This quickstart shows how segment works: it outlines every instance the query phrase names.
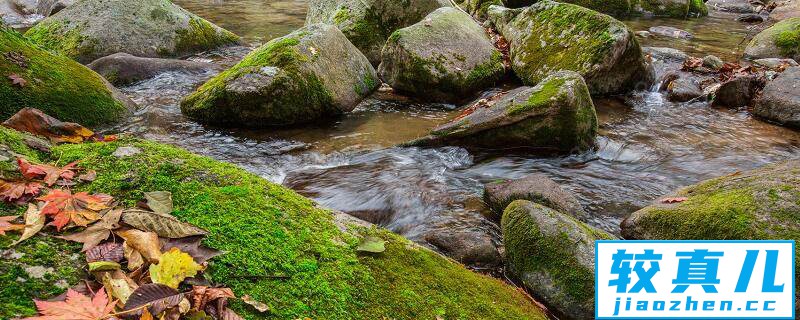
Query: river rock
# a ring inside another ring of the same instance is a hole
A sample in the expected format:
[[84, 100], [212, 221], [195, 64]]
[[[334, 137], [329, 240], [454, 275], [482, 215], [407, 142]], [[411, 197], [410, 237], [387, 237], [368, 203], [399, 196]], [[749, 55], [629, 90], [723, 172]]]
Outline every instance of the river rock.
[[239, 37], [185, 10], [169, 1], [157, 0], [85, 0], [76, 3], [44, 20], [26, 32], [26, 37], [43, 48], [65, 55], [82, 63], [88, 63], [98, 58], [119, 52], [123, 52], [142, 57], [174, 57], [199, 52], [238, 42]]
[[692, 16], [704, 16], [708, 15], [708, 10], [703, 0], [631, 0], [633, 7], [638, 11], [646, 15], [673, 17], [674, 18], [684, 18]]
[[688, 74], [683, 73], [679, 73], [678, 77], [671, 81], [667, 85], [667, 93], [669, 101], [680, 102], [687, 102], [701, 97], [705, 94], [702, 89], [698, 78]]
[[774, 1], [779, 5], [774, 9], [770, 13], [769, 18], [774, 21], [782, 21], [791, 18], [800, 18], [800, 1], [796, 0], [784, 0], [782, 1]]
[[765, 21], [765, 17], [761, 15], [757, 14], [740, 14], [736, 19], [736, 21], [745, 23], [756, 24], [761, 23]]
[[770, 69], [774, 69], [779, 68], [785, 66], [796, 66], [800, 65], [793, 59], [769, 58], [763, 59], [757, 59], [753, 61], [754, 64], [760, 66]]
[[689, 55], [677, 49], [665, 47], [643, 47], [642, 49], [644, 53], [650, 56], [654, 59], [664, 61], [682, 63], [689, 58]]
[[386, 41], [395, 30], [409, 26], [420, 21], [430, 13], [441, 7], [450, 5], [449, 0], [411, 0], [407, 1], [387, 0], [310, 0], [306, 21], [307, 25], [319, 23], [331, 24], [337, 26], [354, 45], [376, 66], [380, 63], [382, 49]]
[[800, 60], [800, 17], [784, 20], [761, 32], [753, 38], [746, 48], [744, 53], [745, 57], [750, 59], [771, 58], [791, 58], [796, 60]]
[[500, 0], [464, 0], [459, 3], [460, 7], [470, 14], [481, 20], [485, 20], [487, 17], [487, 13], [489, 6], [494, 5], [503, 5], [503, 2]]
[[545, 0], [523, 9], [509, 9], [493, 5], [489, 11], [490, 20], [510, 43], [510, 53], [514, 72], [527, 85], [535, 85], [554, 71], [565, 70], [575, 71], [584, 77], [591, 93], [597, 95], [603, 95], [627, 92], [636, 87], [646, 87], [652, 80], [652, 72], [632, 31], [621, 22], [609, 16], [575, 5]]
[[[569, 3], [577, 5], [603, 13], [619, 17], [631, 16], [633, 7], [631, 0], [558, 0], [558, 2]], [[519, 8], [531, 5], [539, 1], [540, 0], [503, 0], [506, 7], [513, 8]]]
[[483, 197], [486, 204], [496, 216], [494, 218], [499, 219], [507, 206], [512, 202], [516, 200], [528, 200], [548, 207], [571, 216], [582, 221], [587, 221], [589, 217], [575, 197], [570, 193], [566, 191], [554, 181], [546, 176], [541, 174], [533, 174], [520, 179], [496, 181], [485, 185]]
[[715, 71], [719, 71], [724, 65], [724, 61], [720, 58], [716, 56], [712, 55], [708, 55], [708, 56], [703, 57], [702, 61], [703, 63], [703, 67], [705, 67], [711, 70]]
[[672, 27], [666, 26], [657, 26], [649, 28], [649, 33], [665, 37], [680, 39], [690, 39], [694, 37], [690, 32], [680, 29]]
[[719, 106], [731, 108], [739, 108], [749, 106], [759, 89], [765, 85], [758, 75], [748, 75], [746, 76], [741, 76], [727, 81], [720, 86], [716, 93], [712, 104], [715, 106]]
[[408, 145], [429, 146], [456, 145], [489, 149], [506, 148], [532, 148], [550, 152], [568, 152], [576, 150], [583, 150], [593, 145], [597, 130], [597, 115], [586, 85], [580, 75], [574, 72], [564, 71], [552, 74], [534, 87], [520, 87], [509, 92], [491, 106], [478, 108], [468, 115], [434, 129], [430, 135], [411, 142]]
[[4, 78], [0, 83], [0, 119], [6, 119], [15, 114], [24, 107], [34, 106], [49, 115], [64, 121], [76, 122], [86, 126], [94, 126], [113, 123], [128, 115], [135, 107], [134, 103], [118, 91], [98, 74], [74, 61], [62, 56], [49, 53], [30, 43], [16, 32], [5, 27], [0, 27], [0, 74]]
[[800, 127], [800, 67], [790, 67], [774, 79], [766, 84], [761, 95], [755, 102], [753, 113], [762, 118], [781, 124], [792, 127]]
[[424, 240], [448, 257], [465, 265], [484, 268], [495, 267], [502, 265], [503, 259], [493, 238], [484, 231], [476, 228], [467, 228], [455, 227], [457, 228], [439, 229], [428, 233], [423, 236]]
[[512, 275], [518, 278], [537, 300], [543, 302], [552, 311], [566, 319], [590, 319], [594, 317], [594, 241], [605, 239], [614, 239], [611, 235], [585, 224], [566, 214], [526, 200], [517, 200], [509, 205], [504, 212], [501, 224], [506, 252], [507, 266]]
[[136, 57], [126, 53], [118, 53], [98, 59], [87, 65], [91, 69], [104, 77], [113, 84], [118, 85], [128, 84], [146, 79], [152, 78], [159, 74], [169, 72], [202, 73], [217, 69], [216, 65], [210, 63], [173, 59], [148, 58]]
[[485, 30], [473, 20], [471, 16], [455, 8], [445, 7], [436, 10], [419, 23], [396, 31], [387, 41], [378, 71], [381, 78], [394, 89], [425, 101], [442, 102], [459, 102], [479, 91], [492, 85], [505, 74], [502, 55], [493, 45]]
[[181, 109], [184, 114], [203, 123], [255, 127], [289, 125], [309, 122], [350, 111], [365, 97], [376, 89], [379, 83], [375, 70], [364, 55], [358, 51], [334, 25], [315, 24], [306, 26], [286, 36], [272, 40], [249, 54], [238, 64], [214, 77], [182, 101]]
[[736, 13], [754, 13], [755, 9], [749, 0], [710, 0], [706, 2], [706, 6], [711, 10], [727, 12]]

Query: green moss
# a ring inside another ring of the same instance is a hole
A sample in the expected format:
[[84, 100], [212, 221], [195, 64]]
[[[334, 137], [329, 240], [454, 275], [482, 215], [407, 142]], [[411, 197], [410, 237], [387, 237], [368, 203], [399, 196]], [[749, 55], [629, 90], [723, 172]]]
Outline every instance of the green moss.
[[705, 0], [690, 0], [689, 9], [689, 14], [691, 15], [702, 16], [707, 16], [708, 14], [708, 9], [704, 1]]
[[629, 15], [631, 13], [632, 7], [629, 0], [556, 0], [561, 2], [574, 4], [600, 12], [620, 17]]
[[566, 78], [553, 78], [549, 81], [544, 81], [537, 86], [538, 89], [533, 92], [524, 104], [516, 104], [509, 107], [506, 111], [510, 116], [512, 116], [528, 112], [533, 109], [534, 109], [552, 105], [552, 99], [557, 98], [561, 95], [560, 92], [563, 88], [567, 80]]
[[91, 41], [84, 38], [81, 33], [82, 27], [78, 26], [72, 27], [68, 27], [56, 20], [48, 21], [50, 20], [41, 23], [30, 29], [25, 33], [25, 37], [31, 42], [41, 47], [54, 53], [66, 56], [70, 58], [75, 59], [84, 55], [94, 55], [94, 46]]
[[337, 10], [334, 16], [333, 21], [338, 25], [343, 23], [351, 18], [350, 11], [348, 8], [339, 8], [341, 9]]
[[657, 0], [656, 1], [650, 0], [636, 0], [638, 4], [644, 11], [649, 12], [656, 16], [663, 16], [677, 18], [684, 18], [688, 16], [695, 4], [691, 2], [696, 0], [686, 0], [688, 2], [680, 3], [669, 1], [666, 2]]
[[209, 22], [201, 18], [191, 18], [189, 22], [188, 29], [181, 29], [177, 31], [177, 40], [174, 54], [181, 54], [190, 53], [232, 44], [239, 41], [239, 37], [231, 32], [216, 27]]
[[[65, 121], [77, 122], [89, 126], [111, 123], [127, 114], [127, 110], [114, 97], [102, 78], [94, 72], [74, 61], [62, 56], [49, 53], [35, 46], [14, 31], [4, 28], [0, 30], [0, 103], [0, 118], [5, 119], [11, 116], [24, 107], [35, 107], [50, 115]], [[13, 73], [27, 80], [27, 85], [20, 87], [12, 84], [8, 77]], [[25, 62], [21, 64], [11, 60], [10, 56], [21, 56]]]
[[778, 33], [775, 39], [775, 43], [778, 48], [780, 48], [782, 54], [786, 56], [793, 56], [800, 55], [800, 23], [797, 23], [793, 28], [789, 28]]

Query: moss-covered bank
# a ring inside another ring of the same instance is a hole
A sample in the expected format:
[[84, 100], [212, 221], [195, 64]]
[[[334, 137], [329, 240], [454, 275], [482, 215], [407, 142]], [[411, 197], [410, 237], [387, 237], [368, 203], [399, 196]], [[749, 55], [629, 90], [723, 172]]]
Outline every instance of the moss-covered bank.
[[[55, 148], [49, 159], [58, 159], [59, 163], [82, 159], [81, 166], [98, 171], [97, 180], [79, 189], [115, 195], [124, 205], [133, 205], [146, 191], [163, 190], [172, 192], [178, 218], [211, 231], [204, 244], [227, 252], [212, 260], [207, 275], [212, 281], [229, 286], [239, 295], [248, 294], [271, 305], [271, 312], [261, 315], [240, 303], [234, 303], [234, 309], [248, 319], [293, 319], [307, 317], [315, 319], [433, 319], [439, 316], [445, 319], [545, 319], [541, 311], [516, 289], [494, 279], [474, 273], [455, 263], [382, 229], [354, 227], [354, 234], [340, 232], [331, 212], [318, 207], [311, 201], [232, 165], [222, 163], [169, 146], [133, 139], [124, 139], [114, 143], [66, 145]], [[24, 290], [13, 300], [4, 300], [3, 310], [21, 310], [25, 315], [32, 311], [28, 294], [46, 293], [41, 298], [63, 291], [52, 287], [41, 290], [27, 289], [28, 284], [0, 276], [0, 288], [13, 291]], [[386, 252], [375, 255], [358, 254], [355, 249], [361, 237], [366, 235], [376, 236], [388, 241]], [[138, 147], [142, 153], [120, 159], [111, 154], [120, 146]], [[51, 242], [43, 236], [36, 236], [28, 245]], [[79, 247], [62, 247], [60, 243], [57, 251], [75, 253]], [[0, 269], [9, 267], [13, 262], [1, 259]], [[55, 266], [61, 262], [44, 260], [42, 265]], [[69, 282], [74, 283], [76, 274], [70, 274]], [[70, 254], [58, 254], [58, 260]], [[0, 135], [12, 140], [14, 135]], [[7, 145], [17, 142], [3, 141]]]
[[[128, 111], [121, 101], [115, 98], [115, 89], [100, 76], [82, 65], [65, 57], [52, 54], [35, 46], [11, 29], [0, 27], [0, 119], [6, 119], [25, 107], [34, 107], [62, 120], [80, 123], [89, 126], [111, 123], [126, 115]], [[22, 78], [24, 83], [14, 84], [10, 76]]]

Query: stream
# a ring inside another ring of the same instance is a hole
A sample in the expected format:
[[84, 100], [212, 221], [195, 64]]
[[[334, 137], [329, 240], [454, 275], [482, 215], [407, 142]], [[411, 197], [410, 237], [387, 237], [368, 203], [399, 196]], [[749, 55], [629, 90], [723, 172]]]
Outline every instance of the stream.
[[[706, 102], [672, 103], [661, 93], [650, 91], [635, 92], [625, 96], [594, 99], [600, 121], [600, 132], [594, 149], [581, 154], [557, 157], [543, 157], [533, 154], [473, 153], [454, 147], [427, 149], [393, 147], [398, 144], [424, 135], [431, 129], [455, 117], [460, 112], [456, 106], [420, 104], [401, 97], [379, 92], [361, 103], [355, 111], [326, 123], [293, 128], [256, 130], [222, 129], [200, 125], [180, 115], [179, 100], [214, 74], [165, 73], [153, 79], [120, 88], [142, 107], [136, 116], [111, 130], [181, 146], [194, 152], [232, 163], [314, 199], [324, 206], [343, 211], [382, 226], [423, 244], [437, 243], [436, 238], [445, 234], [468, 232], [478, 241], [489, 241], [500, 246], [499, 230], [496, 224], [485, 219], [481, 197], [484, 184], [493, 180], [518, 178], [534, 173], [544, 173], [573, 193], [592, 216], [591, 224], [619, 235], [619, 224], [625, 216], [672, 190], [707, 179], [800, 156], [800, 133], [755, 119], [745, 111], [713, 109]], [[226, 66], [233, 64], [256, 45], [290, 32], [304, 23], [306, 2], [302, 0], [174, 0], [177, 4], [244, 37], [249, 47], [235, 47], [189, 57], [194, 60], [211, 61]], [[690, 31], [696, 36], [690, 40], [649, 38], [640, 40], [643, 46], [670, 46], [696, 56], [714, 54], [728, 61], [735, 61], [746, 43], [742, 41], [750, 31], [747, 26], [726, 15], [713, 14], [708, 18], [685, 20], [663, 19], [639, 19], [626, 21], [634, 31], [661, 25], [673, 26]], [[657, 74], [680, 66], [656, 61]], [[501, 89], [497, 88], [483, 93], [484, 98]]]

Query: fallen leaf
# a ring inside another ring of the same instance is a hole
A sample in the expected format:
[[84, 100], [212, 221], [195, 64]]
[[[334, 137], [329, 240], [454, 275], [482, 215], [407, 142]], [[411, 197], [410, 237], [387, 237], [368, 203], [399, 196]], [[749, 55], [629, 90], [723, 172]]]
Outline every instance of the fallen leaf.
[[[154, 319], [151, 313], [146, 309], [145, 310], [144, 309], [140, 318], [140, 320], [154, 320]], [[214, 319], [209, 319], [212, 320]]]
[[15, 182], [11, 182], [0, 180], [0, 197], [4, 201], [10, 203], [25, 203], [40, 193], [43, 184], [36, 182], [25, 181]]
[[204, 310], [207, 304], [215, 301], [218, 299], [222, 299], [235, 298], [234, 294], [230, 288], [215, 288], [204, 286], [193, 286], [191, 294], [192, 294], [192, 298], [193, 308], [196, 310]]
[[19, 217], [17, 216], [0, 216], [0, 235], [5, 235], [5, 231], [17, 230], [21, 230], [25, 228], [25, 225], [20, 225], [9, 223], [14, 220], [15, 220]]
[[253, 299], [253, 298], [248, 295], [244, 295], [241, 299], [243, 302], [251, 306], [261, 313], [266, 312], [269, 310], [269, 306], [268, 306], [264, 303]]
[[119, 263], [111, 261], [95, 261], [97, 262], [92, 262], [88, 263], [88, 266], [89, 272], [108, 271], [119, 270], [121, 267]]
[[82, 251], [86, 251], [96, 246], [101, 242], [109, 237], [112, 230], [119, 228], [119, 223], [122, 213], [122, 209], [114, 209], [108, 211], [102, 216], [98, 222], [93, 224], [80, 232], [65, 236], [57, 237], [63, 239], [83, 243]]
[[49, 224], [56, 227], [58, 232], [71, 221], [76, 225], [85, 227], [90, 223], [99, 220], [98, 211], [108, 208], [108, 204], [114, 199], [110, 196], [101, 194], [91, 195], [85, 192], [77, 193], [73, 195], [69, 190], [55, 189], [50, 191], [47, 195], [36, 199], [47, 202], [42, 210], [42, 214], [54, 216], [54, 220]]
[[160, 250], [160, 245], [157, 233], [147, 232], [134, 229], [115, 231], [115, 233], [124, 239], [127, 246], [129, 246], [138, 252], [150, 263], [158, 263], [162, 254]]
[[379, 238], [375, 237], [365, 237], [360, 243], [356, 249], [358, 251], [373, 253], [381, 253], [385, 251], [385, 241]]
[[147, 205], [152, 211], [160, 214], [167, 215], [171, 214], [173, 210], [173, 204], [172, 195], [170, 192], [162, 191], [157, 191], [153, 192], [148, 192], [144, 194], [146, 200]]
[[194, 276], [204, 268], [196, 263], [190, 255], [181, 251], [176, 248], [172, 248], [167, 252], [162, 255], [159, 263], [151, 265], [149, 269], [152, 282], [166, 285], [173, 288], [177, 288], [178, 286], [185, 278]]
[[90, 170], [78, 176], [78, 179], [82, 181], [89, 182], [91, 182], [95, 180], [97, 176], [97, 172], [94, 170]]
[[688, 200], [688, 198], [684, 197], [670, 197], [668, 198], [664, 198], [660, 201], [663, 203], [667, 204], [680, 203]]
[[214, 318], [210, 316], [204, 311], [191, 311], [186, 315], [186, 319], [189, 320], [214, 320]]
[[110, 301], [104, 290], [99, 290], [91, 299], [87, 296], [81, 294], [69, 288], [65, 301], [50, 302], [34, 300], [37, 308], [41, 316], [25, 318], [24, 320], [57, 320], [61, 319], [68, 320], [97, 320], [104, 319], [112, 313], [115, 303]]
[[44, 182], [49, 186], [52, 186], [60, 179], [68, 181], [74, 179], [77, 161], [60, 168], [45, 164], [41, 164], [33, 165], [23, 158], [18, 158], [18, 163], [21, 172], [26, 179], [36, 179], [43, 178]]
[[123, 245], [124, 256], [128, 262], [127, 266], [128, 270], [132, 271], [137, 269], [141, 267], [144, 263], [143, 257], [139, 251], [135, 250], [133, 247], [129, 246], [127, 240]]
[[118, 278], [116, 279], [112, 277], [111, 273], [108, 272], [104, 273], [103, 272], [102, 281], [107, 291], [109, 291], [109, 295], [114, 297], [123, 305], [127, 302], [134, 290], [126, 279], [122, 278]]
[[25, 224], [23, 232], [21, 237], [10, 245], [13, 246], [21, 242], [30, 238], [39, 232], [44, 226], [45, 220], [45, 216], [41, 212], [37, 205], [32, 204], [28, 204], [28, 208], [24, 215]]
[[123, 212], [122, 221], [129, 225], [144, 231], [148, 231], [153, 232], [162, 237], [171, 238], [181, 238], [191, 236], [207, 234], [207, 231], [190, 224], [182, 222], [170, 214], [164, 214], [156, 212], [137, 209], [128, 209]]
[[95, 262], [105, 261], [112, 262], [118, 262], [122, 261], [124, 253], [122, 244], [111, 242], [107, 242], [92, 248], [86, 252], [86, 259], [88, 263]]
[[169, 249], [176, 248], [190, 255], [197, 263], [202, 264], [214, 257], [221, 255], [221, 251], [206, 247], [201, 244], [203, 239], [202, 235], [182, 238], [172, 239], [168, 238], [161, 241], [162, 244], [161, 249], [162, 253], [171, 250]]
[[12, 73], [8, 78], [12, 81], [12, 85], [16, 85], [20, 87], [23, 87], [27, 85], [27, 80], [26, 80], [17, 74], [16, 73]]
[[63, 122], [46, 114], [40, 110], [33, 108], [24, 108], [3, 123], [4, 126], [20, 131], [29, 133], [47, 138], [56, 143], [81, 143], [86, 141], [96, 135], [92, 131], [76, 123], [67, 122]]
[[[178, 305], [185, 295], [168, 286], [161, 284], [152, 283], [145, 284], [133, 291], [125, 305], [123, 312], [129, 311], [140, 308], [146, 308], [149, 313], [156, 315], [160, 314], [167, 309], [172, 308]], [[137, 312], [132, 312], [129, 314], [137, 316], [143, 312], [139, 311]]]

